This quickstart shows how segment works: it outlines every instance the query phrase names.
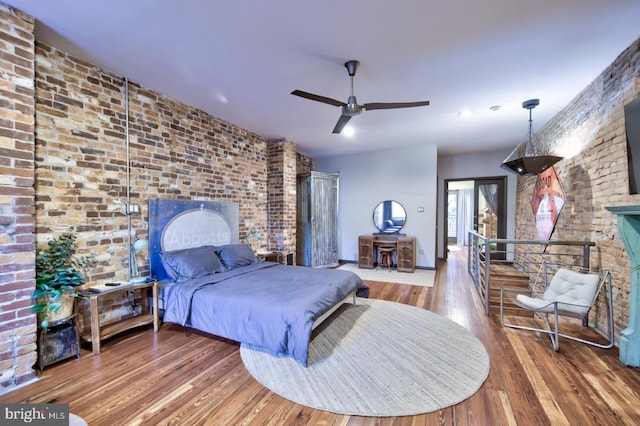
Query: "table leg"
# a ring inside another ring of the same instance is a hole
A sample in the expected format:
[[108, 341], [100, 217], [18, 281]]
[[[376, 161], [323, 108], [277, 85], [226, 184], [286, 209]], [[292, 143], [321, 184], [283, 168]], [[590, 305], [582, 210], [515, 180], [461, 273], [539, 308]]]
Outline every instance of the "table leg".
[[145, 315], [150, 313], [148, 299], [148, 288], [144, 288], [140, 290], [141, 296], [141, 310], [140, 315]]
[[152, 305], [153, 313], [152, 311], [153, 317], [153, 324], [154, 332], [158, 332], [159, 330], [159, 320], [158, 297], [158, 285], [155, 281], [152, 287], [152, 299], [153, 307]]
[[92, 350], [94, 355], [100, 355], [100, 330], [99, 307], [99, 301], [97, 296], [92, 295], [90, 298], [90, 305], [91, 327], [91, 334]]

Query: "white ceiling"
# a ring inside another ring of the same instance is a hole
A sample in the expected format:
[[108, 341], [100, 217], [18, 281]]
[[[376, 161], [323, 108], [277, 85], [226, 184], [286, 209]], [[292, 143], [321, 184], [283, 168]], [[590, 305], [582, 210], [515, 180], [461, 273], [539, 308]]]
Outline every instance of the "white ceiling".
[[[222, 1], [200, 0], [2, 0], [36, 17], [37, 38], [85, 60], [268, 138], [284, 138], [296, 142], [300, 153], [320, 156], [435, 143], [442, 155], [513, 148], [528, 135], [528, 111], [520, 106], [525, 99], [540, 98], [540, 105], [533, 112], [534, 131], [542, 126], [595, 78], [640, 35], [640, 0], [438, 0], [244, 0]], [[344, 62], [351, 58], [362, 62], [355, 78], [355, 92], [359, 103], [431, 100], [431, 106], [406, 109], [366, 111], [350, 120], [356, 134], [352, 137], [331, 133], [340, 113], [340, 108], [290, 95], [291, 90], [298, 89], [346, 102], [351, 86]], [[457, 114], [465, 108], [474, 112], [464, 119]], [[500, 112], [489, 111], [492, 105], [502, 105]]]

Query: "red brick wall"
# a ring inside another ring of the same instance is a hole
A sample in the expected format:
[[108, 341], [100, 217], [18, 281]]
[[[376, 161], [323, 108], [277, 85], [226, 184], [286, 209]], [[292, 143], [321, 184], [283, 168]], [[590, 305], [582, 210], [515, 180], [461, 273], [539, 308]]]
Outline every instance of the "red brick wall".
[[0, 2], [0, 68], [2, 79], [0, 83], [0, 392], [34, 378], [32, 367], [36, 360], [36, 319], [30, 308], [31, 302], [30, 296], [35, 286], [34, 206], [34, 98], [33, 75], [34, 52], [33, 19]]
[[[630, 46], [565, 108], [540, 130], [536, 132], [534, 144], [565, 158], [554, 166], [566, 193], [566, 201], [558, 219], [552, 238], [560, 240], [593, 241], [598, 243], [591, 255], [591, 264], [612, 270], [614, 293], [616, 335], [627, 325], [628, 317], [631, 266], [623, 244], [618, 233], [616, 216], [605, 209], [606, 206], [640, 204], [640, 195], [629, 195], [629, 188], [624, 117], [624, 105], [640, 96], [640, 38]], [[516, 218], [516, 239], [537, 239], [535, 221], [530, 202], [536, 177], [518, 178]], [[598, 323], [603, 324], [604, 316], [597, 316]], [[550, 246], [546, 251], [553, 252], [554, 248]], [[545, 99], [541, 99], [541, 108]]]
[[[88, 274], [91, 280], [125, 280], [127, 276], [127, 220], [124, 210], [126, 199], [126, 136], [124, 78], [99, 69], [48, 46], [37, 43], [36, 94], [36, 158], [37, 228], [38, 242], [44, 242], [52, 235], [73, 226], [78, 230], [78, 255], [96, 254], [97, 266]], [[147, 199], [154, 197], [184, 199], [205, 199], [237, 202], [239, 206], [241, 239], [251, 227], [266, 235], [267, 182], [266, 177], [267, 141], [261, 137], [180, 102], [129, 81], [129, 134], [131, 170], [130, 201], [141, 206], [141, 216], [132, 216], [132, 229], [142, 237], [147, 237]]]

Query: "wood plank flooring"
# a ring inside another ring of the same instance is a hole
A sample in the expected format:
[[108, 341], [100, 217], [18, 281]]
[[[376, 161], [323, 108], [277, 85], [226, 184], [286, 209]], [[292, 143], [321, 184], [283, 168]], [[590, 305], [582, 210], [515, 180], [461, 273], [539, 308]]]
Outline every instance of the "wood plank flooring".
[[1, 396], [0, 402], [69, 403], [71, 412], [83, 417], [91, 426], [110, 425], [447, 425], [640, 425], [640, 370], [623, 366], [618, 360], [618, 348], [605, 350], [562, 339], [559, 353], [554, 352], [547, 336], [502, 327], [498, 317], [484, 317], [481, 301], [472, 286], [466, 267], [465, 252], [451, 252], [448, 261], [440, 264], [433, 288], [374, 282], [369, 282], [372, 298], [389, 300], [425, 308], [442, 315], [469, 329], [484, 343], [491, 359], [491, 369], [488, 379], [476, 394], [455, 406], [423, 415], [392, 418], [371, 418], [338, 415], [301, 406], [272, 393], [254, 380], [245, 369], [240, 358], [238, 344], [166, 323], [156, 335], [149, 326], [104, 341], [101, 355], [93, 356], [88, 348], [83, 348], [80, 360], [71, 359], [46, 369], [37, 381]]

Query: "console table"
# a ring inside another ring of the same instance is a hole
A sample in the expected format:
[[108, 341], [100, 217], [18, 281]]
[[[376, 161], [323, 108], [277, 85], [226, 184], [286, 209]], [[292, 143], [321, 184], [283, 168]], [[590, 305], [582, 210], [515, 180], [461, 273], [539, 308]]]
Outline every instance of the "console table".
[[358, 267], [365, 269], [373, 269], [377, 263], [376, 259], [378, 252], [377, 248], [382, 246], [389, 247], [395, 247], [397, 258], [397, 271], [413, 273], [415, 270], [415, 238], [413, 237], [386, 235], [363, 235], [359, 236], [358, 247]]

